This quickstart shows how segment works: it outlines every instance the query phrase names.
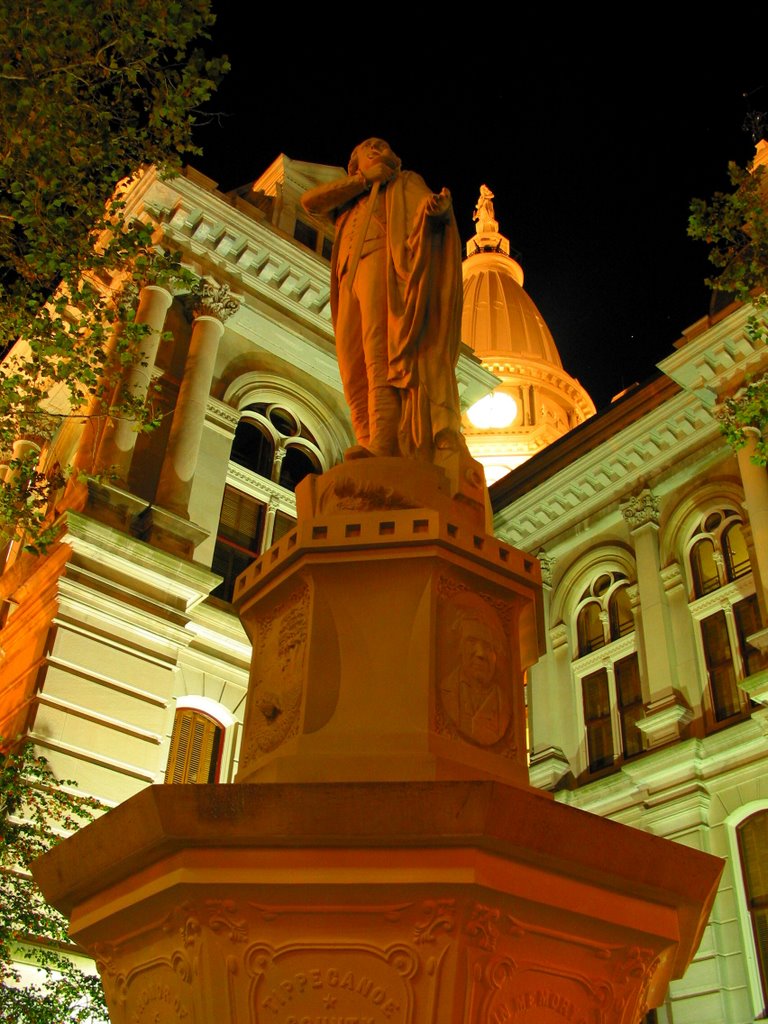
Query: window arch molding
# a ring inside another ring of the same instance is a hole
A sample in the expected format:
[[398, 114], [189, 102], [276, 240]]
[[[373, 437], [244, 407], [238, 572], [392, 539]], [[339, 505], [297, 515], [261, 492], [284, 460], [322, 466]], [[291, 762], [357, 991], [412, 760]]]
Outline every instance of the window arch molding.
[[[642, 752], [644, 741], [636, 723], [643, 716], [644, 696], [641, 678], [637, 636], [632, 610], [637, 597], [635, 560], [632, 553], [621, 545], [601, 545], [580, 556], [566, 570], [554, 596], [552, 622], [563, 624], [570, 639], [570, 667], [576, 726], [584, 738], [580, 742], [579, 769], [592, 775], [614, 770], [618, 764]], [[620, 612], [614, 624], [614, 611]]]
[[741, 485], [732, 478], [711, 480], [685, 495], [671, 513], [664, 542], [667, 561], [676, 561], [683, 574], [701, 690], [701, 703], [705, 730], [712, 731], [737, 723], [750, 714], [749, 702], [740, 685], [743, 680], [766, 667], [766, 655], [760, 648], [749, 644], [749, 637], [761, 629], [761, 620], [750, 556], [754, 554], [741, 527], [748, 523]]
[[560, 581], [554, 589], [551, 606], [551, 620], [553, 624], [566, 623], [574, 623], [584, 592], [598, 576], [604, 573], [618, 573], [626, 577], [632, 584], [636, 582], [636, 569], [634, 557], [631, 552], [619, 545], [602, 545], [578, 557], [565, 571]]
[[[724, 819], [723, 823], [727, 840], [729, 864], [732, 872], [737, 908], [737, 913], [745, 956], [749, 988], [755, 1019], [762, 1018], [768, 999], [768, 992], [764, 988], [759, 963], [758, 948], [749, 908], [749, 899], [742, 864], [738, 835], [739, 828], [755, 815], [768, 812], [768, 795], [750, 801], [740, 806]], [[766, 790], [767, 786], [761, 782], [761, 789]]]
[[675, 561], [684, 564], [686, 560], [688, 540], [705, 512], [716, 507], [730, 507], [737, 511], [746, 519], [743, 489], [731, 479], [710, 481], [681, 499], [668, 516], [666, 526], [660, 537], [660, 559], [663, 566]]
[[227, 388], [223, 397], [225, 403], [238, 410], [241, 416], [245, 415], [248, 406], [260, 403], [284, 407], [309, 429], [315, 438], [322, 455], [322, 468], [326, 469], [342, 460], [344, 451], [353, 442], [345, 424], [331, 409], [308, 390], [297, 383], [274, 375], [257, 371], [251, 371], [237, 377]]

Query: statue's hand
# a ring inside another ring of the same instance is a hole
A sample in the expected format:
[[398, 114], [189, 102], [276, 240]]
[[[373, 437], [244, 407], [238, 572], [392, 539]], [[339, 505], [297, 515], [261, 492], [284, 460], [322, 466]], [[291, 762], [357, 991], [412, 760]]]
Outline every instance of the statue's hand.
[[381, 184], [386, 184], [397, 174], [395, 169], [383, 161], [376, 164], [372, 168], [367, 168], [365, 172], [361, 172], [370, 186], [377, 181]]
[[440, 193], [434, 194], [427, 199], [425, 209], [428, 216], [433, 217], [443, 217], [448, 213], [452, 205], [452, 198], [448, 188], [443, 188]]

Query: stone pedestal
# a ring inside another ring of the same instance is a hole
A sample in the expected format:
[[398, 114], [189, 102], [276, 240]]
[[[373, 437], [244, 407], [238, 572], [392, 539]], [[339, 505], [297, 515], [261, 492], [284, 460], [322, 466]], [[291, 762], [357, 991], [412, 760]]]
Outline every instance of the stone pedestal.
[[482, 502], [455, 495], [449, 476], [439, 469], [397, 459], [370, 459], [306, 480], [297, 491], [298, 526], [238, 578], [235, 600], [254, 647], [238, 779], [230, 786], [155, 786], [139, 794], [38, 860], [34, 873], [49, 901], [70, 916], [72, 935], [99, 963], [113, 1023], [264, 1024], [634, 1024], [664, 997], [670, 977], [680, 977], [697, 948], [724, 862], [570, 807], [528, 787], [523, 673], [541, 649], [539, 562], [489, 536]]
[[670, 977], [680, 977], [698, 944], [723, 863], [715, 858], [557, 803], [539, 792], [487, 782], [151, 786], [38, 861], [34, 874], [49, 899], [71, 917], [71, 933], [98, 961], [114, 1024], [184, 1021], [188, 1024], [387, 1024], [504, 1024], [632, 1024], [663, 999]]
[[541, 583], [538, 561], [484, 533], [484, 510], [451, 499], [441, 470], [396, 457], [351, 462], [304, 481], [297, 490], [298, 525], [237, 579], [234, 601], [255, 648], [237, 781], [416, 780], [447, 778], [492, 778], [528, 785], [523, 673], [538, 658]]

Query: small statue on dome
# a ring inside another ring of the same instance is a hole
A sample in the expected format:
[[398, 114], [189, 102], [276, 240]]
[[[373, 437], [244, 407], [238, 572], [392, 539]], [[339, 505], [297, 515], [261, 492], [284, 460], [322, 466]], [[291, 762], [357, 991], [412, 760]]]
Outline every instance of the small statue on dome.
[[498, 223], [495, 218], [495, 214], [493, 202], [494, 194], [485, 184], [480, 186], [480, 195], [473, 213], [473, 219], [477, 224], [476, 230], [477, 234], [498, 233]]

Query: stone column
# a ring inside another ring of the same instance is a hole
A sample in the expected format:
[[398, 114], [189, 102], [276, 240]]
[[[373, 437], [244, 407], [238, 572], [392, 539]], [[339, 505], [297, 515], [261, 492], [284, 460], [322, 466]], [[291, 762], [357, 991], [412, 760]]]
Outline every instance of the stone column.
[[270, 495], [266, 510], [265, 519], [260, 548], [262, 554], [266, 552], [272, 544], [272, 540], [276, 515], [278, 508], [278, 502], [275, 494]]
[[562, 626], [553, 630], [551, 626], [552, 575], [555, 560], [540, 551], [537, 556], [542, 568], [544, 631], [547, 638], [547, 651], [528, 671], [528, 725], [530, 736], [529, 778], [532, 785], [542, 789], [552, 789], [571, 768], [564, 751], [559, 709], [564, 707], [561, 697], [563, 681], [569, 680], [569, 667], [566, 629]]
[[678, 738], [680, 725], [688, 721], [690, 717], [684, 702], [676, 689], [676, 661], [671, 618], [661, 571], [658, 531], [658, 499], [647, 489], [622, 505], [621, 510], [634, 542], [641, 615], [641, 625], [647, 670], [648, 701], [646, 705], [646, 716], [637, 723], [650, 749]]
[[237, 309], [237, 303], [230, 296], [226, 284], [217, 289], [204, 282], [197, 294], [191, 338], [155, 499], [157, 506], [184, 518], [188, 518], [188, 506], [192, 480], [197, 464], [205, 418], [205, 411], [214, 371], [219, 342], [224, 330], [224, 321]]
[[280, 442], [275, 448], [271, 478], [274, 483], [279, 483], [282, 469], [282, 464], [286, 454], [286, 449]]
[[[166, 315], [172, 301], [172, 293], [157, 285], [146, 285], [141, 289], [135, 322], [148, 325], [150, 329], [143, 339], [141, 350], [136, 359], [127, 370], [120, 387], [137, 399], [143, 400], [147, 395]], [[104, 431], [96, 460], [96, 468], [101, 471], [112, 468], [118, 480], [124, 483], [127, 477], [133, 452], [138, 435], [134, 427], [134, 421], [129, 419], [112, 420]]]
[[757, 562], [757, 574], [759, 581], [758, 593], [761, 609], [764, 613], [768, 607], [768, 473], [765, 467], [757, 464], [752, 461], [760, 435], [756, 428], [745, 428], [747, 443], [737, 451], [738, 466], [745, 494], [745, 503], [753, 538], [753, 544]]

